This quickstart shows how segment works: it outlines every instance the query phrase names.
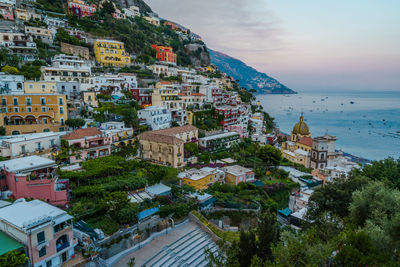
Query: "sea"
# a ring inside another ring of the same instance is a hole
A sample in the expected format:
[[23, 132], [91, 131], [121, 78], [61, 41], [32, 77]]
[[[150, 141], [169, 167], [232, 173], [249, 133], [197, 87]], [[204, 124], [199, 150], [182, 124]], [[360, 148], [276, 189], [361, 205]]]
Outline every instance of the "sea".
[[352, 155], [370, 160], [381, 160], [390, 157], [400, 159], [400, 92], [388, 91], [379, 91], [314, 92], [309, 91], [291, 95], [261, 95], [257, 96], [264, 110], [274, 117], [277, 125], [283, 133], [290, 134], [302, 113], [313, 137], [324, 135], [326, 132], [337, 137], [336, 149]]

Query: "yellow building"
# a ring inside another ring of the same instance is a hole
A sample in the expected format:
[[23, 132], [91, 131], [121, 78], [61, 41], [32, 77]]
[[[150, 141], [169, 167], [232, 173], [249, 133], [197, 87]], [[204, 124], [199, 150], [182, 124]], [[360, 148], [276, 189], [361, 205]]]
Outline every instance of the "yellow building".
[[293, 128], [291, 135], [291, 140], [292, 142], [296, 142], [300, 140], [301, 138], [306, 137], [311, 137], [311, 136], [308, 125], [304, 122], [304, 117], [302, 114], [298, 123], [297, 122]]
[[300, 164], [306, 167], [310, 167], [310, 155], [312, 148], [313, 140], [310, 133], [308, 125], [304, 122], [304, 118], [305, 117], [301, 116], [299, 121], [293, 128], [291, 135], [291, 141], [287, 141], [283, 143], [281, 149], [283, 158], [285, 158], [290, 161], [296, 163]]
[[178, 177], [180, 180], [180, 185], [188, 185], [193, 187], [198, 190], [202, 190], [206, 189], [211, 185], [213, 184], [214, 180], [214, 174], [204, 171], [200, 169], [190, 169], [179, 174]]
[[152, 105], [155, 106], [163, 106], [169, 108], [178, 108], [179, 103], [180, 101], [179, 94], [179, 90], [176, 89], [174, 84], [168, 81], [161, 81], [156, 84], [156, 88], [157, 89], [153, 90], [152, 97]]
[[25, 81], [24, 86], [25, 95], [26, 94], [56, 94], [57, 92], [57, 84], [56, 82], [38, 81]]
[[1, 95], [1, 101], [0, 126], [4, 126], [6, 130], [6, 135], [12, 135], [43, 132], [52, 131], [56, 132], [66, 130], [67, 128], [64, 124], [67, 119], [67, 111], [66, 96], [59, 94], [27, 94], [23, 95]]
[[131, 63], [131, 59], [129, 54], [125, 50], [124, 43], [122, 42], [111, 40], [99, 40], [99, 39], [95, 41], [94, 46], [95, 57], [98, 64], [102, 66], [122, 67], [126, 65]]
[[96, 108], [98, 107], [98, 103], [96, 99], [96, 95], [95, 92], [87, 91], [88, 92], [83, 92], [83, 100], [85, 104], [86, 105], [90, 106], [94, 108]]

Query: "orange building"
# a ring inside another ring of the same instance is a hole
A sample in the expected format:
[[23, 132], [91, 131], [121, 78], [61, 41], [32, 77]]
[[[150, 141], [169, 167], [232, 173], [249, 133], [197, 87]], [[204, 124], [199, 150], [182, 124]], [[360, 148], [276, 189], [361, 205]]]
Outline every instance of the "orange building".
[[173, 48], [172, 47], [168, 47], [162, 46], [153, 45], [152, 48], [157, 51], [156, 57], [158, 61], [167, 63], [176, 64], [177, 62], [177, 57], [176, 53], [173, 52]]

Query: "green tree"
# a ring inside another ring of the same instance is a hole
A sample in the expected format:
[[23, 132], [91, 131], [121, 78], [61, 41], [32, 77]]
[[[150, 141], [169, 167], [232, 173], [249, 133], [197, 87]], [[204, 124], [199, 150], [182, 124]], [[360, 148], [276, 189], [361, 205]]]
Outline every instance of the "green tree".
[[258, 155], [267, 165], [268, 166], [278, 166], [282, 160], [282, 155], [281, 151], [277, 148], [273, 146], [269, 145], [265, 145], [258, 150]]
[[80, 118], [76, 118], [78, 119], [67, 119], [65, 122], [65, 124], [74, 129], [80, 128], [81, 127], [85, 125], [85, 120]]
[[192, 155], [198, 155], [199, 151], [199, 149], [197, 143], [186, 143], [184, 146], [184, 150], [189, 152], [191, 156]]
[[253, 257], [256, 253], [257, 252], [256, 239], [255, 232], [251, 231], [246, 232], [242, 229], [240, 233], [240, 239], [238, 245], [238, 255], [239, 263], [241, 267], [246, 267], [251, 265], [251, 262]]
[[12, 250], [14, 251], [10, 251], [0, 256], [0, 267], [12, 267], [22, 265], [26, 263], [28, 259], [28, 258], [25, 254], [20, 251], [16, 250]]
[[334, 259], [335, 266], [345, 267], [348, 266], [360, 267], [369, 266], [388, 266], [387, 263], [388, 262], [387, 257], [379, 252], [375, 249], [371, 240], [365, 232], [362, 231], [357, 233], [351, 232], [347, 237], [344, 245]]
[[277, 219], [276, 214], [268, 211], [260, 216], [258, 225], [257, 230], [257, 234], [258, 238], [257, 245], [258, 256], [264, 260], [271, 259], [271, 246], [278, 241], [279, 235], [279, 227]]
[[8, 74], [15, 75], [19, 74], [19, 70], [15, 67], [9, 66], [8, 65], [3, 67], [2, 66], [1, 71], [6, 73]]
[[6, 134], [6, 130], [4, 126], [0, 126], [0, 136], [5, 136]]

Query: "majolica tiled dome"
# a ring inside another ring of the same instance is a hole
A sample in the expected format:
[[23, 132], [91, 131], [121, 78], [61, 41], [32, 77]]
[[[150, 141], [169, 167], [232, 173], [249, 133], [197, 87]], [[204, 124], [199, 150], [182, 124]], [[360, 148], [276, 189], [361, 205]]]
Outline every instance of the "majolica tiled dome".
[[293, 128], [292, 134], [308, 135], [310, 134], [308, 125], [304, 122], [304, 117], [302, 116], [301, 115], [300, 120]]

